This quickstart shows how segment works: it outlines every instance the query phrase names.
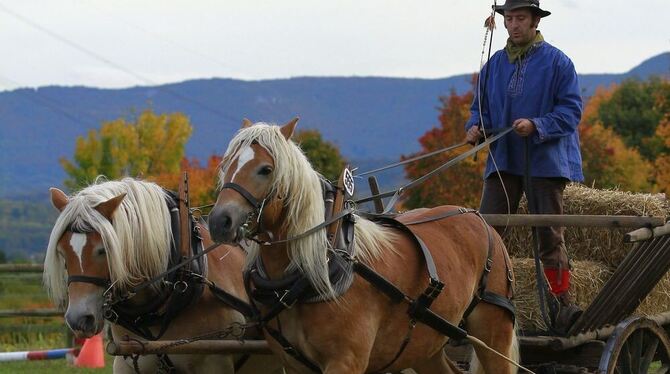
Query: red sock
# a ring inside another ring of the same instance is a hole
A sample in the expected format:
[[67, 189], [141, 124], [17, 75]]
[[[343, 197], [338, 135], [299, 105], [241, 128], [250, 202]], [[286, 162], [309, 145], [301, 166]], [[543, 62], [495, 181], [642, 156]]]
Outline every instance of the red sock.
[[560, 269], [560, 273], [558, 268], [544, 268], [544, 273], [549, 282], [550, 290], [555, 296], [557, 296], [567, 291], [570, 287], [570, 270], [566, 269]]

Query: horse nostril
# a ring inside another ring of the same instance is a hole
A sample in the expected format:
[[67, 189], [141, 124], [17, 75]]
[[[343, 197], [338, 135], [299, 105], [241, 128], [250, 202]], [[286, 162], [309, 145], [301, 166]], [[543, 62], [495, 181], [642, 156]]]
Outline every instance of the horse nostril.
[[222, 210], [215, 210], [210, 213], [210, 217], [209, 221], [210, 231], [215, 238], [219, 237], [225, 233], [230, 231], [232, 227], [232, 219], [229, 214]]
[[81, 326], [83, 331], [90, 331], [94, 330], [95, 326], [95, 317], [91, 314], [82, 317], [81, 322]]

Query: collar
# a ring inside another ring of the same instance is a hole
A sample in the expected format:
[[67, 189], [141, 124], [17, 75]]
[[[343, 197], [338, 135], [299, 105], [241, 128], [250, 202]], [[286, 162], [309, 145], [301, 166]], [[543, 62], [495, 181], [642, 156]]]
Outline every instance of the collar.
[[538, 30], [534, 39], [530, 42], [524, 45], [518, 46], [512, 43], [511, 39], [508, 38], [505, 50], [507, 54], [508, 59], [510, 63], [515, 63], [515, 61], [523, 59], [528, 53], [532, 48], [540, 44], [544, 41], [543, 37], [539, 30]]

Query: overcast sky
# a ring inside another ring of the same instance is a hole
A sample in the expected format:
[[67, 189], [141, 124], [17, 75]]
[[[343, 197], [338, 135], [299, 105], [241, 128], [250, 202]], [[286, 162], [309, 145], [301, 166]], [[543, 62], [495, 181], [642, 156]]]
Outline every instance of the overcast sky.
[[[121, 87], [181, 81], [196, 78], [225, 77], [251, 80], [303, 76], [375, 76], [437, 78], [478, 71], [484, 33], [483, 23], [492, 3], [478, 0], [281, 0], [221, 0], [217, 1], [137, 0], [0, 0], [0, 90], [48, 85], [81, 85], [101, 87]], [[539, 24], [545, 39], [569, 54], [579, 73], [625, 72], [651, 56], [670, 50], [670, 0], [542, 0], [541, 7], [553, 13]], [[504, 46], [506, 32], [498, 15], [499, 26], [494, 35], [494, 50]]]

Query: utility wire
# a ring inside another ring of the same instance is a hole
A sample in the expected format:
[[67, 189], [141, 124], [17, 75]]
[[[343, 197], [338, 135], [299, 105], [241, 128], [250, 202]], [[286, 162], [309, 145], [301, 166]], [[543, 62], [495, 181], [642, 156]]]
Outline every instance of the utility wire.
[[176, 47], [186, 52], [199, 57], [228, 70], [234, 69], [230, 65], [224, 62], [219, 59], [195, 49], [187, 45], [168, 38], [164, 35], [150, 30], [131, 22], [126, 19], [120, 18], [116, 16], [111, 16], [104, 10], [94, 5], [94, 3], [85, 3], [86, 5], [93, 6], [89, 9], [92, 9], [96, 12], [116, 22], [120, 22], [128, 26], [140, 31], [165, 44]]
[[[62, 104], [55, 101], [42, 94], [36, 89], [33, 90], [29, 89], [18, 89], [14, 91], [34, 102], [46, 107], [54, 111], [73, 121], [86, 126], [90, 126], [90, 123], [86, 123], [84, 119], [68, 110], [62, 108]], [[18, 82], [2, 75], [0, 75], [0, 79], [8, 82], [16, 86], [25, 86]], [[100, 122], [88, 114], [82, 112], [82, 114], [94, 123]]]
[[153, 86], [157, 89], [183, 101], [197, 106], [210, 112], [235, 122], [239, 121], [232, 116], [186, 96], [180, 94], [146, 77], [103, 56], [48, 29], [20, 14], [15, 12], [0, 2], [0, 11], [1, 11], [30, 26], [71, 47], [103, 63], [134, 77], [146, 84]]

